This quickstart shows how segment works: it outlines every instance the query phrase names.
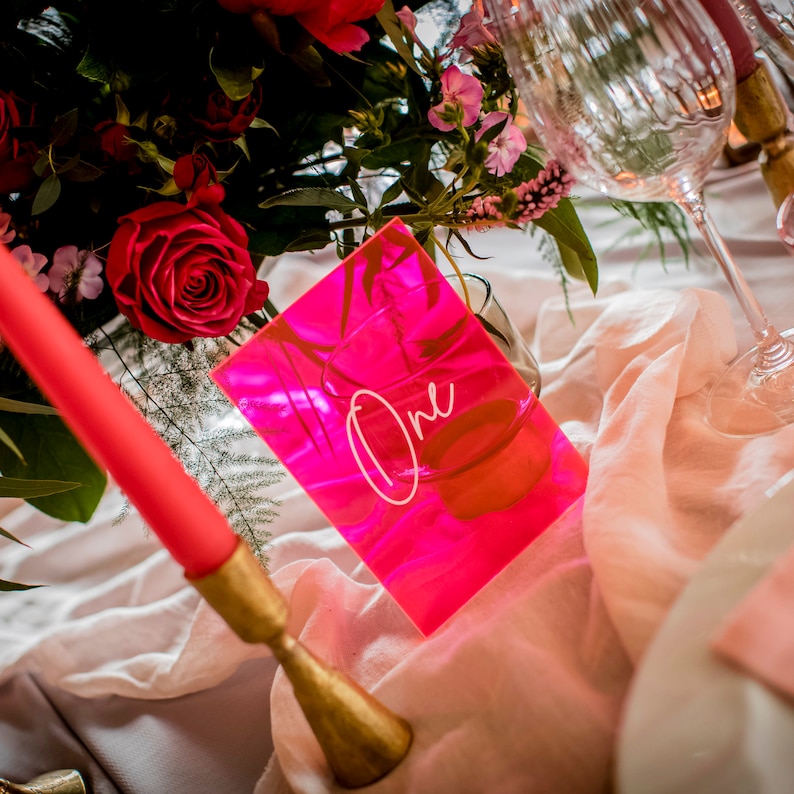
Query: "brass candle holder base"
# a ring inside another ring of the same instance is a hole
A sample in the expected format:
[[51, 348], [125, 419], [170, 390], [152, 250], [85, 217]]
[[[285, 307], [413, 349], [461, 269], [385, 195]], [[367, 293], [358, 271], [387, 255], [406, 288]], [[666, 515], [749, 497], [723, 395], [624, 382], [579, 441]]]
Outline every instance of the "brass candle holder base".
[[33, 779], [24, 784], [16, 784], [4, 779], [0, 778], [0, 794], [88, 794], [83, 778], [77, 770], [61, 769], [44, 774]]
[[737, 128], [748, 141], [760, 144], [761, 148], [758, 158], [761, 171], [776, 207], [779, 207], [788, 194], [794, 191], [794, 136], [788, 128], [788, 115], [785, 103], [779, 90], [774, 83], [766, 63], [759, 60], [753, 73], [737, 83], [735, 121]]
[[241, 542], [231, 558], [215, 572], [205, 577], [188, 580], [243, 641], [268, 645], [290, 681], [298, 701], [338, 782], [345, 787], [352, 788], [368, 785], [383, 777], [404, 759], [412, 743], [412, 730], [408, 723], [339, 671], [324, 664], [286, 632], [287, 616], [286, 602], [247, 545]]

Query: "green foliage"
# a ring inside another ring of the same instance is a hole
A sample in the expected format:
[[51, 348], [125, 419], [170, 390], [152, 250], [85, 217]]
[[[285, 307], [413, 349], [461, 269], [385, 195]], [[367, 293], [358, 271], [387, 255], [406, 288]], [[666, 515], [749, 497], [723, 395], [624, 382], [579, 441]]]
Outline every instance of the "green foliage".
[[[621, 216], [629, 218], [637, 222], [638, 226], [626, 233], [630, 236], [636, 236], [646, 232], [650, 238], [645, 252], [658, 252], [663, 266], [666, 264], [666, 246], [671, 240], [678, 244], [687, 266], [693, 249], [686, 217], [682, 210], [671, 202], [658, 202], [636, 203], [615, 200], [612, 204]], [[639, 259], [644, 257], [644, 252]]]
[[170, 346], [151, 340], [125, 323], [111, 334], [97, 334], [94, 347], [105, 355], [116, 356], [122, 369], [118, 379], [122, 388], [136, 404], [145, 418], [170, 447], [199, 485], [226, 516], [235, 532], [246, 541], [264, 563], [267, 558], [266, 550], [270, 533], [267, 526], [276, 515], [277, 503], [267, 495], [267, 489], [284, 475], [279, 463], [266, 455], [249, 453], [246, 448], [256, 436], [250, 426], [235, 415], [227, 399], [215, 385], [207, 373], [228, 355], [229, 340], [197, 339], [192, 346]]
[[[0, 479], [0, 498], [22, 498], [34, 502], [49, 497], [58, 500], [55, 495], [70, 491], [81, 486], [80, 482], [26, 478], [7, 476], [5, 467], [0, 463], [0, 470], [4, 472]], [[13, 417], [31, 416], [55, 418], [53, 409], [46, 406], [0, 397], [0, 425], [9, 423], [14, 424]], [[12, 469], [17, 465], [22, 465], [29, 471], [25, 457], [20, 447], [8, 432], [0, 426], [0, 460], [5, 456], [9, 456], [12, 461]], [[0, 591], [15, 591], [31, 589], [39, 586], [19, 583], [0, 579]], [[0, 536], [17, 543], [23, 543], [11, 533], [0, 527]], [[38, 445], [29, 450], [23, 439], [20, 443], [23, 448], [28, 449], [28, 457], [35, 460]]]
[[0, 424], [22, 454], [23, 460], [7, 446], [0, 447], [0, 470], [3, 474], [0, 484], [7, 477], [29, 480], [69, 481], [79, 485], [65, 490], [60, 488], [43, 495], [20, 494], [39, 510], [60, 520], [85, 522], [91, 517], [106, 487], [106, 477], [84, 450], [58, 416], [32, 415], [1, 412]]

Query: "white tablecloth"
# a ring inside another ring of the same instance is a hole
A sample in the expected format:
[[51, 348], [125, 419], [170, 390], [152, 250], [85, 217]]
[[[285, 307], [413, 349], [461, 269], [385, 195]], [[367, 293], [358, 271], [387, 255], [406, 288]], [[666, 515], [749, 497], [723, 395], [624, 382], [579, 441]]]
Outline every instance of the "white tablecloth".
[[[685, 265], [676, 245], [667, 245], [665, 268], [645, 236], [624, 236], [637, 226], [616, 219], [607, 201], [590, 197], [580, 203], [582, 217], [601, 260], [601, 286], [595, 298], [580, 284], [570, 284], [567, 308], [556, 276], [538, 252], [538, 240], [512, 231], [492, 231], [470, 239], [482, 262], [453, 249], [463, 268], [486, 275], [542, 364], [542, 402], [591, 465], [587, 495], [446, 625], [424, 640], [298, 486], [287, 477], [271, 493], [281, 500], [270, 552], [272, 577], [290, 602], [290, 630], [319, 656], [345, 671], [412, 723], [416, 740], [406, 761], [367, 791], [446, 794], [600, 792], [613, 788], [616, 740], [632, 679], [672, 604], [719, 538], [794, 464], [794, 427], [769, 436], [744, 441], [719, 437], [703, 422], [706, 388], [740, 346], [750, 346], [750, 336], [713, 263], [703, 255]], [[21, 504], [0, 500], [2, 526], [31, 545], [0, 544], [0, 578], [49, 583], [47, 588], [0, 596], [0, 775], [19, 781], [60, 766], [81, 768], [96, 792], [185, 793], [201, 788], [239, 794], [312, 794], [337, 790], [282, 672], [264, 647], [244, 645], [204, 603], [135, 515], [117, 524], [122, 497], [112, 485], [89, 524], [62, 525]], [[774, 322], [794, 321], [794, 261], [774, 236], [774, 208], [756, 167], [716, 173], [707, 193], [715, 218]], [[275, 304], [285, 306], [335, 263], [325, 256], [283, 257], [269, 274]]]

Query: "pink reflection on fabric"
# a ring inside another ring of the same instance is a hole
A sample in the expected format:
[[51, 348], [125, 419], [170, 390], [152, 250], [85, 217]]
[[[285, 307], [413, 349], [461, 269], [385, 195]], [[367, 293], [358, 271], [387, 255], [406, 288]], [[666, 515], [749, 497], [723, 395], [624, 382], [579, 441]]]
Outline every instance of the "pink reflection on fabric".
[[425, 636], [431, 634], [465, 604], [583, 494], [587, 475], [585, 462], [402, 222], [395, 219], [214, 370], [213, 378]]

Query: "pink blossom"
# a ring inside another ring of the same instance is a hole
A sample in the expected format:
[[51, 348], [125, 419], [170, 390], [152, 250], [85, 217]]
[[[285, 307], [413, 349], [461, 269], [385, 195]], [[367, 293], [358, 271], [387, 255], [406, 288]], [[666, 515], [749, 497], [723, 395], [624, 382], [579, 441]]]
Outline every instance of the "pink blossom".
[[479, 141], [487, 130], [504, 121], [506, 122], [504, 127], [494, 139], [488, 143], [488, 154], [485, 161], [485, 166], [488, 172], [498, 177], [510, 172], [521, 154], [527, 147], [527, 142], [521, 130], [513, 125], [513, 119], [510, 114], [502, 111], [493, 111], [485, 117], [480, 128], [475, 135], [475, 140]]
[[[513, 190], [516, 198], [515, 208], [510, 217], [511, 222], [522, 224], [537, 220], [546, 212], [557, 207], [561, 199], [569, 196], [574, 180], [568, 173], [564, 172], [557, 161], [549, 160], [534, 179], [523, 182]], [[503, 226], [505, 219], [502, 209], [503, 202], [500, 196], [493, 195], [475, 198], [466, 214], [473, 221], [478, 222], [478, 229], [485, 223], [490, 226]]]
[[46, 274], [40, 272], [47, 263], [47, 259], [43, 254], [33, 253], [29, 245], [22, 245], [13, 249], [11, 253], [17, 260], [34, 282], [38, 289], [43, 292], [47, 292], [49, 285], [49, 280]]
[[461, 18], [459, 26], [450, 43], [450, 49], [461, 49], [470, 57], [473, 49], [486, 43], [495, 43], [496, 39], [483, 23], [483, 16], [480, 8], [475, 3], [471, 10]]
[[504, 216], [501, 210], [501, 197], [494, 196], [476, 197], [473, 201], [470, 208], [467, 212], [467, 216], [473, 220], [478, 221], [488, 221], [489, 226], [499, 227], [504, 226], [503, 220]]
[[405, 27], [411, 35], [415, 42], [417, 41], [417, 37], [415, 33], [417, 22], [415, 15], [409, 6], [405, 5], [400, 10], [396, 11], [396, 15], [400, 21]]
[[94, 299], [102, 292], [104, 284], [100, 275], [102, 271], [102, 264], [92, 251], [84, 250], [79, 250], [73, 245], [58, 247], [53, 256], [53, 263], [48, 275], [49, 288], [58, 295], [59, 300], [63, 303], [72, 301], [79, 302], [84, 299]]
[[463, 74], [457, 66], [453, 65], [446, 69], [440, 79], [442, 94], [442, 101], [430, 109], [428, 113], [429, 121], [435, 128], [446, 132], [457, 128], [457, 122], [448, 120], [452, 117], [461, 121], [464, 127], [472, 125], [478, 118], [483, 97], [483, 87], [478, 79], [470, 75]]
[[11, 221], [11, 215], [9, 214], [0, 212], [0, 243], [7, 244], [11, 242], [16, 237], [16, 232], [8, 229]]
[[519, 223], [524, 223], [541, 217], [545, 212], [558, 206], [561, 199], [569, 196], [574, 180], [572, 176], [563, 170], [556, 160], [549, 160], [534, 179], [524, 182], [515, 189], [519, 202], [519, 215], [517, 219]]

